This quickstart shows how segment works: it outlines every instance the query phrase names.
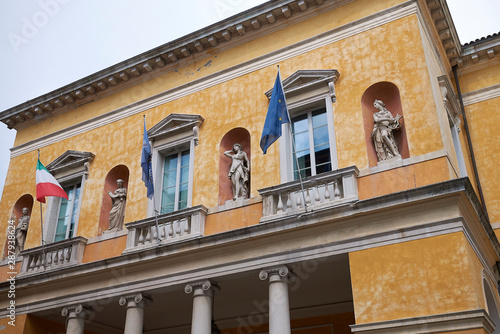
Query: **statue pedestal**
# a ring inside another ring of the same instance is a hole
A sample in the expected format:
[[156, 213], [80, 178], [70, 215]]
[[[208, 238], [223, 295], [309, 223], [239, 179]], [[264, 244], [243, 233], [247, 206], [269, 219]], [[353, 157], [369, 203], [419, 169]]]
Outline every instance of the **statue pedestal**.
[[383, 167], [386, 168], [402, 166], [403, 164], [403, 160], [400, 154], [398, 154], [398, 155], [390, 159], [379, 161], [378, 160], [377, 166]]

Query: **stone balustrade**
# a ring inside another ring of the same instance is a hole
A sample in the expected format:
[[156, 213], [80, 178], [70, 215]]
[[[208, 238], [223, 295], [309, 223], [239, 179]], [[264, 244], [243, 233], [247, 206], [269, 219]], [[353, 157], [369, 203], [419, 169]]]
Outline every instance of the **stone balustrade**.
[[321, 174], [303, 179], [303, 192], [299, 180], [258, 190], [263, 199], [263, 216], [260, 221], [262, 223], [288, 216], [298, 214], [305, 212], [304, 201], [309, 210], [313, 210], [324, 209], [337, 206], [358, 200], [357, 183], [358, 169], [354, 166], [333, 171]]
[[21, 270], [18, 276], [32, 274], [43, 271], [78, 265], [82, 262], [85, 247], [87, 243], [87, 239], [83, 237], [75, 237], [45, 245], [44, 247], [40, 246], [34, 248], [26, 249], [20, 253], [23, 258]]
[[[208, 211], [206, 207], [201, 205], [193, 207], [158, 216], [158, 228], [157, 230], [155, 217], [150, 217], [146, 219], [125, 224], [128, 231], [126, 248], [124, 252], [125, 253], [151, 247], [173, 243], [203, 236], [204, 235], [205, 219]], [[160, 242], [157, 241], [159, 236]]]

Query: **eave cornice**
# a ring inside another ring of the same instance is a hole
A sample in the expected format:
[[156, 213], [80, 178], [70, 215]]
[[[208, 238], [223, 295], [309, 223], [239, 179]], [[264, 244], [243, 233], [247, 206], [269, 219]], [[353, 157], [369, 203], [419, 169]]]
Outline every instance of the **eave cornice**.
[[260, 35], [272, 32], [287, 26], [291, 20], [298, 21], [306, 19], [320, 12], [324, 12], [346, 4], [355, 0], [275, 0], [256, 7], [200, 30], [148, 51], [65, 86], [19, 105], [6, 110], [0, 113], [0, 121], [4, 123], [10, 128], [21, 129], [35, 122], [49, 117], [55, 114], [69, 110], [124, 89], [133, 85], [166, 73], [187, 63], [199, 59], [215, 50], [219, 50], [243, 43]]
[[460, 68], [466, 64], [477, 63], [481, 60], [486, 60], [494, 58], [496, 54], [500, 54], [500, 36], [496, 36], [475, 42], [466, 44], [462, 46], [460, 43], [446, 0], [426, 0], [427, 7], [431, 15], [448, 60], [451, 66], [458, 65]]

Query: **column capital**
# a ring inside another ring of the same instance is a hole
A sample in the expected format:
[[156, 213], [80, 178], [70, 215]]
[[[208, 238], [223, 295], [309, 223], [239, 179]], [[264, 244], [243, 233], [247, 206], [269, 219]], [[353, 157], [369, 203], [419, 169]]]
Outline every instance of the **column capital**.
[[203, 280], [205, 281], [200, 281], [186, 284], [185, 289], [185, 293], [189, 294], [194, 291], [199, 290], [201, 290], [203, 294], [209, 293], [211, 292], [215, 294], [219, 292], [220, 290], [219, 286], [214, 282], [210, 280]]
[[141, 307], [148, 306], [152, 303], [152, 299], [149, 295], [142, 293], [139, 292], [134, 294], [126, 295], [120, 297], [119, 302], [120, 305], [123, 306], [133, 301], [134, 305], [127, 305], [127, 307]]
[[271, 277], [277, 277], [278, 280], [283, 280], [288, 281], [292, 280], [295, 276], [293, 272], [288, 266], [284, 265], [281, 266], [273, 267], [260, 270], [259, 277], [262, 280], [266, 280]]
[[76, 304], [78, 305], [73, 305], [65, 307], [62, 309], [61, 314], [63, 316], [68, 316], [68, 318], [80, 318], [86, 320], [92, 316], [93, 316], [94, 312], [92, 308], [88, 306], [84, 306], [81, 304]]

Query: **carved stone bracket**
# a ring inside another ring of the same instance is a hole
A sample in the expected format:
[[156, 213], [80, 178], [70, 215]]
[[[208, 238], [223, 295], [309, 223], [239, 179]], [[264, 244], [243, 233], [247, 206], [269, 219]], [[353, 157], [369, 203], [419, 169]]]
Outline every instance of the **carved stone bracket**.
[[200, 293], [206, 295], [213, 294], [217, 294], [220, 290], [219, 286], [214, 282], [209, 280], [204, 280], [206, 281], [201, 281], [187, 284], [184, 289], [185, 293], [189, 294], [193, 292], [193, 290], [195, 295]]
[[277, 280], [289, 282], [293, 280], [295, 278], [295, 274], [285, 265], [282, 265], [282, 266], [264, 269], [260, 271], [259, 276], [260, 280], [265, 280], [269, 278], [271, 280], [269, 281], [274, 280], [279, 279]]
[[119, 302], [121, 306], [127, 305], [127, 307], [140, 307], [142, 308], [151, 304], [153, 300], [152, 299], [149, 295], [142, 293], [137, 293], [135, 294], [127, 295], [120, 297]]

